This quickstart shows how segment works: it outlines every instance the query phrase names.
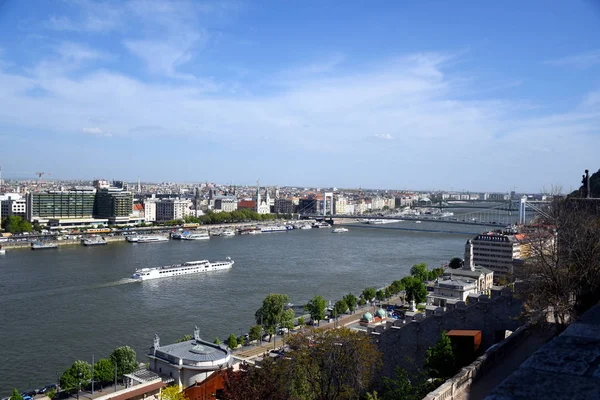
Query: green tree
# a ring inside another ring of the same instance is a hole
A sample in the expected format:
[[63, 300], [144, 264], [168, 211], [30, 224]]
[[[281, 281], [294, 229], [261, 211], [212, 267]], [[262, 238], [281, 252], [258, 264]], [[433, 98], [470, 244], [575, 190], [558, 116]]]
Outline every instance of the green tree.
[[345, 299], [340, 299], [334, 304], [334, 308], [336, 315], [340, 315], [345, 313], [348, 309], [349, 308], [347, 303], [346, 303]]
[[301, 316], [297, 318], [297, 324], [302, 327], [305, 324], [304, 317]]
[[55, 388], [51, 388], [46, 392], [46, 396], [50, 399], [54, 399], [56, 396], [56, 390]]
[[384, 293], [385, 298], [387, 299], [391, 298], [392, 294], [390, 288], [391, 287], [386, 287]]
[[343, 299], [346, 303], [351, 313], [353, 313], [356, 307], [357, 301], [357, 299], [355, 295], [351, 293], [350, 293], [345, 296], [344, 297]]
[[92, 368], [90, 364], [85, 361], [77, 360], [73, 364], [68, 370], [64, 372], [60, 378], [60, 387], [66, 391], [70, 391], [75, 389], [79, 389], [89, 383], [91, 379], [92, 375]]
[[187, 341], [192, 340], [192, 336], [193, 335], [187, 334], [182, 337], [176, 340], [176, 343], [184, 342]]
[[160, 400], [188, 400], [187, 395], [186, 397], [185, 393], [180, 391], [178, 386], [177, 385], [173, 385], [165, 388], [161, 390], [160, 395]]
[[364, 306], [366, 303], [366, 299], [365, 301], [364, 297], [361, 296], [358, 301], [358, 305], [360, 306]]
[[310, 315], [313, 321], [317, 321], [317, 324], [320, 325], [320, 320], [325, 319], [325, 310], [327, 303], [325, 299], [321, 295], [317, 295], [306, 304], [304, 308]]
[[6, 231], [15, 234], [19, 234], [25, 232], [32, 232], [32, 225], [27, 221], [21, 217], [12, 215], [7, 217], [2, 220], [2, 228]]
[[449, 268], [454, 269], [458, 269], [462, 267], [463, 265], [463, 260], [457, 257], [455, 257], [451, 259], [448, 265]]
[[253, 341], [258, 340], [261, 338], [262, 328], [260, 325], [255, 325], [251, 327], [249, 333], [249, 340]]
[[376, 289], [372, 287], [367, 287], [369, 288], [365, 288], [362, 293], [362, 296], [366, 301], [371, 302], [375, 298], [376, 294]]
[[279, 326], [283, 328], [287, 328], [289, 330], [293, 329], [295, 325], [294, 322], [295, 313], [293, 309], [289, 308], [285, 310], [284, 311], [282, 315], [282, 319], [279, 325]]
[[219, 345], [221, 344], [221, 341], [219, 337], [218, 336], [214, 339], [213, 343]]
[[391, 287], [389, 287], [392, 294], [397, 294], [402, 290], [404, 290], [404, 286], [400, 280], [394, 280], [390, 286]]
[[428, 280], [428, 271], [426, 263], [419, 263], [421, 264], [416, 264], [411, 268], [410, 272], [412, 276], [417, 278], [418, 279], [423, 282]]
[[409, 373], [405, 370], [397, 367], [395, 371], [396, 373], [394, 378], [382, 377], [381, 381], [383, 389], [379, 398], [382, 400], [421, 400], [436, 386], [429, 382], [427, 374], [421, 371], [418, 371], [414, 373]]
[[427, 350], [425, 367], [429, 371], [429, 375], [433, 378], [437, 378], [446, 379], [454, 375], [457, 371], [456, 360], [450, 339], [444, 331], [435, 346], [431, 347]]
[[255, 319], [257, 324], [261, 324], [266, 332], [273, 336], [277, 325], [281, 324], [284, 319], [284, 313], [286, 305], [289, 301], [289, 297], [284, 294], [277, 294], [271, 293], [264, 299], [261, 307], [255, 313]]
[[229, 337], [226, 342], [227, 346], [231, 349], [233, 349], [237, 348], [238, 344], [236, 336], [232, 333]]
[[138, 363], [136, 359], [136, 353], [131, 347], [127, 346], [122, 346], [117, 348], [111, 353], [110, 358], [112, 362], [117, 364], [118, 377], [121, 378], [124, 374], [128, 374], [138, 369]]
[[381, 364], [381, 354], [377, 349], [376, 345], [368, 336], [346, 328], [324, 330], [311, 328], [290, 337], [287, 342], [291, 349], [291, 364], [289, 377], [296, 387], [303, 388], [303, 393], [299, 393], [298, 398], [315, 399], [359, 399], [371, 385]]
[[381, 302], [382, 301], [385, 299], [385, 293], [384, 291], [380, 289], [381, 290], [377, 290], [375, 295], [376, 299], [377, 300]]
[[426, 301], [427, 293], [426, 288], [424, 284], [419, 278], [412, 276], [408, 276], [403, 278], [402, 279], [402, 283], [405, 288], [407, 301], [411, 301], [413, 300], [417, 303], [422, 303]]
[[11, 396], [10, 395], [10, 400], [23, 400], [23, 398], [20, 394], [16, 388], [15, 387]]
[[94, 365], [94, 379], [98, 381], [102, 384], [107, 383], [112, 381], [114, 377], [114, 373], [115, 365], [110, 359], [106, 358], [102, 358], [97, 361]]
[[441, 268], [436, 268], [428, 272], [429, 277], [428, 278], [429, 281], [433, 281], [437, 279], [439, 277], [443, 275], [444, 271], [444, 269], [440, 267]]

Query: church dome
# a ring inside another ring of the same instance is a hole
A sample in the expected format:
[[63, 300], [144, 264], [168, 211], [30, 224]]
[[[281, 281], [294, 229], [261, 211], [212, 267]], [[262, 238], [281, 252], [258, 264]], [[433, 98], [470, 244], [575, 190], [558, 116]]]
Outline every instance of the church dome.
[[364, 313], [361, 319], [363, 321], [369, 322], [373, 321], [373, 317], [371, 313], [369, 312], [365, 312], [367, 313]]
[[386, 317], [386, 311], [381, 308], [377, 310], [376, 315], [377, 317], [382, 318], [382, 319]]

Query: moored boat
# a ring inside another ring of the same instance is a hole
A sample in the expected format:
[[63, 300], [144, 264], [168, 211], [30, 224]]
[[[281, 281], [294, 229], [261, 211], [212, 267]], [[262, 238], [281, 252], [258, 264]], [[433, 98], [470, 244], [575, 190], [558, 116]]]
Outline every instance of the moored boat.
[[101, 237], [89, 237], [91, 238], [82, 239], [81, 243], [85, 246], [86, 246], [107, 245], [107, 241]]
[[229, 237], [235, 236], [235, 232], [231, 231], [225, 231], [221, 233], [220, 236]]
[[234, 261], [228, 256], [225, 261], [221, 261], [211, 262], [207, 260], [194, 261], [190, 261], [180, 264], [176, 264], [168, 266], [136, 269], [134, 275], [133, 273], [132, 278], [140, 281], [168, 277], [207, 272], [208, 272], [232, 268]]
[[155, 235], [143, 235], [137, 237], [136, 243], [150, 243], [161, 242], [165, 242], [169, 241], [169, 238], [165, 236]]
[[190, 233], [181, 235], [180, 239], [183, 240], [205, 240], [210, 239], [210, 237], [208, 233], [202, 232], [204, 233]]
[[285, 226], [281, 225], [277, 225], [273, 226], [269, 226], [261, 227], [260, 230], [263, 233], [284, 232], [288, 230], [289, 229]]
[[332, 233], [342, 233], [350, 231], [347, 228], [339, 227], [340, 228], [336, 228], [332, 230]]
[[31, 249], [34, 250], [50, 249], [54, 249], [58, 248], [58, 244], [57, 243], [49, 242], [41, 242], [37, 241], [39, 242], [32, 242], [31, 245]]

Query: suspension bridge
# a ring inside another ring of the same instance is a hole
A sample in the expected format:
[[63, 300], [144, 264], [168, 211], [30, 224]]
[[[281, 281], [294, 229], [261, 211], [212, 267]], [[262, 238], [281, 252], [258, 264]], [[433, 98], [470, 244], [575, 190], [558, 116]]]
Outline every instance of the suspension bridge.
[[[350, 219], [364, 222], [368, 224], [377, 225], [389, 223], [393, 221], [431, 222], [436, 223], [503, 227], [515, 224], [525, 224], [539, 214], [544, 214], [544, 210], [548, 202], [542, 201], [530, 201], [525, 196], [517, 203], [518, 207], [508, 207], [505, 203], [486, 208], [476, 207], [473, 211], [465, 212], [454, 212], [438, 210], [434, 207], [416, 208], [407, 213], [397, 214], [381, 214], [371, 213], [358, 215], [342, 214], [335, 214], [333, 210], [332, 201], [328, 210], [324, 199], [321, 205], [322, 213], [316, 213], [312, 210], [300, 210], [300, 217], [306, 219], [324, 219], [333, 221], [337, 219]], [[450, 210], [463, 211], [458, 209], [471, 207], [454, 207], [450, 205]]]

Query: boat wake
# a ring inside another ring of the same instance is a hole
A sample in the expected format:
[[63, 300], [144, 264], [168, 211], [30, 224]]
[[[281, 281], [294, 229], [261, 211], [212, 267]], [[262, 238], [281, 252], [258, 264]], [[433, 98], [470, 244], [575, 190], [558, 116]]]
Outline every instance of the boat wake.
[[36, 290], [26, 292], [5, 294], [0, 294], [0, 300], [20, 300], [33, 297], [55, 296], [58, 295], [71, 294], [75, 292], [92, 290], [113, 287], [138, 282], [137, 280], [129, 278], [123, 278], [115, 281], [92, 285], [87, 285], [73, 286], [58, 288], [51, 288], [34, 291]]

